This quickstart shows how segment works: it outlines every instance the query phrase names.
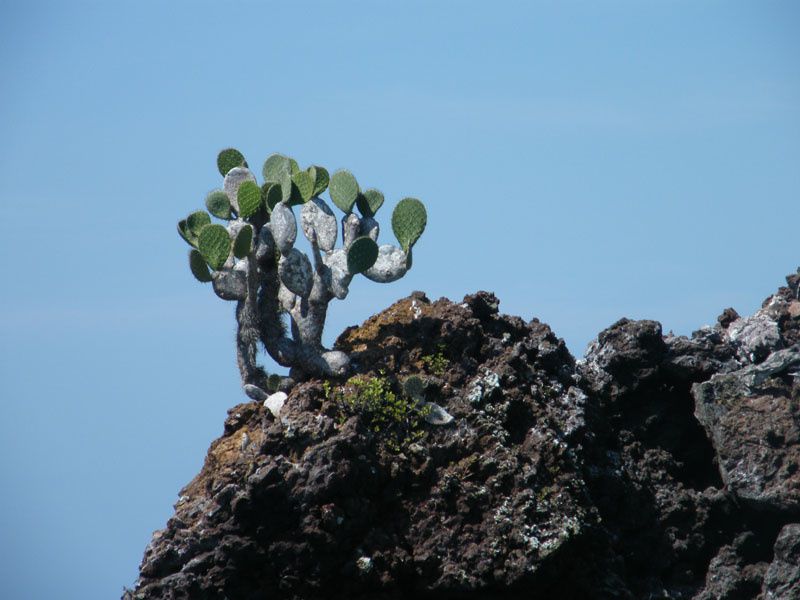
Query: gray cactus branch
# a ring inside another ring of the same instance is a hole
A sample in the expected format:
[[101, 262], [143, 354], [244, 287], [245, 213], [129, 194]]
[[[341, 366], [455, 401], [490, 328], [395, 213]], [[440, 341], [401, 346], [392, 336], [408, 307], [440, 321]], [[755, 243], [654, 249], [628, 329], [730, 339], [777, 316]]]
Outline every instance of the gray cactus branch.
[[[313, 376], [339, 376], [347, 374], [351, 362], [345, 353], [323, 347], [322, 338], [329, 303], [334, 299], [345, 299], [354, 276], [361, 274], [374, 282], [389, 283], [402, 277], [410, 267], [412, 248], [426, 227], [427, 217], [423, 203], [410, 197], [399, 201], [390, 220], [399, 245], [377, 244], [380, 228], [374, 217], [383, 202], [383, 194], [373, 189], [362, 192], [353, 174], [340, 170], [329, 176], [325, 168], [314, 166], [302, 171], [294, 160], [278, 154], [269, 157], [263, 167], [264, 183], [260, 187], [240, 152], [229, 148], [218, 155], [218, 168], [224, 178], [222, 189], [211, 192], [205, 201], [208, 212], [196, 211], [178, 223], [178, 232], [191, 247], [189, 256], [191, 272], [200, 282], [211, 282], [215, 294], [225, 300], [236, 301], [236, 342], [237, 360], [243, 387], [250, 397], [264, 398], [270, 381], [256, 360], [259, 342], [277, 363], [290, 369], [290, 378], [298, 380]], [[299, 228], [293, 207], [300, 206], [300, 229], [311, 245], [311, 259], [295, 247]], [[332, 203], [345, 214], [339, 224], [329, 204], [320, 195], [328, 189]], [[335, 248], [341, 226], [342, 247]], [[211, 223], [211, 215], [227, 224]], [[288, 314], [290, 336], [283, 322]], [[359, 208], [360, 218], [352, 209]]]

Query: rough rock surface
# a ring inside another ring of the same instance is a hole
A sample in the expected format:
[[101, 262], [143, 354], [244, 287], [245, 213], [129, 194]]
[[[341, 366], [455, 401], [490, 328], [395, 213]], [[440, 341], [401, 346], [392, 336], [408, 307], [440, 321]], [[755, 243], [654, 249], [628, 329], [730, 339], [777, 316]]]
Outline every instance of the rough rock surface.
[[421, 437], [396, 449], [359, 414], [346, 417], [320, 380], [296, 385], [276, 416], [258, 400], [231, 408], [222, 437], [212, 443], [202, 472], [182, 491], [173, 516], [147, 547], [135, 588], [125, 592], [124, 599], [405, 598], [561, 598], [800, 599], [800, 325], [799, 276], [795, 275], [751, 318], [727, 308], [715, 325], [686, 337], [664, 335], [658, 322], [621, 320], [601, 333], [578, 363], [546, 325], [500, 314], [495, 296], [481, 291], [458, 304], [443, 299], [433, 303], [417, 292], [340, 336], [336, 348], [350, 353], [354, 369], [363, 376], [385, 378], [399, 396], [406, 376], [417, 375], [424, 381], [425, 400], [443, 407], [454, 419], [445, 425], [422, 424]]

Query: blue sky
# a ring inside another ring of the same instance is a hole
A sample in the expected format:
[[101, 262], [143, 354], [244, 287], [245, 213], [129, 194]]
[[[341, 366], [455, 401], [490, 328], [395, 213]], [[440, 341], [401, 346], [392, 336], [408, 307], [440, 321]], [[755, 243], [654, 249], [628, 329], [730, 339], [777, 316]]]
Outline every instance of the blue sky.
[[622, 316], [659, 319], [666, 329], [685, 334], [713, 320], [727, 305], [748, 314], [797, 267], [797, 202], [800, 180], [800, 5], [791, 1], [406, 2], [42, 2], [0, 1], [0, 266], [3, 276], [0, 323], [0, 598], [86, 600], [113, 597], [132, 582], [150, 533], [166, 524], [179, 489], [199, 470], [209, 443], [221, 433], [226, 409], [242, 400], [234, 358], [234, 309], [192, 279], [174, 223], [201, 205], [206, 192], [220, 184], [214, 161], [218, 149], [235, 145], [256, 165], [277, 150], [308, 164], [350, 168], [364, 186], [384, 190], [388, 211], [403, 196], [417, 196], [428, 205], [429, 228], [415, 249], [414, 269], [391, 286], [357, 280], [347, 300], [331, 306], [326, 341], [415, 289], [456, 300], [481, 288], [497, 292], [504, 312], [543, 319], [580, 356], [590, 338]]

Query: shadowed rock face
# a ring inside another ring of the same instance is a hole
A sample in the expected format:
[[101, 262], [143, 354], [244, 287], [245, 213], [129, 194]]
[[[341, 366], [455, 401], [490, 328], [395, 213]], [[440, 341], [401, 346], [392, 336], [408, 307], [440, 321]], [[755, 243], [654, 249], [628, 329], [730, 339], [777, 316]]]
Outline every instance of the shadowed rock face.
[[275, 413], [256, 401], [231, 408], [223, 436], [213, 442], [201, 473], [181, 491], [175, 514], [147, 547], [136, 586], [124, 599], [400, 598], [756, 598], [800, 598], [800, 446], [798, 397], [800, 366], [800, 306], [795, 275], [754, 316], [742, 318], [727, 308], [716, 326], [695, 332], [690, 338], [663, 335], [658, 322], [621, 320], [601, 333], [578, 363], [546, 325], [500, 314], [496, 297], [482, 291], [457, 304], [444, 299], [432, 303], [418, 292], [341, 335], [335, 347], [350, 354], [354, 370], [366, 377], [385, 377], [399, 396], [405, 378], [415, 374], [423, 380], [425, 401], [435, 403], [454, 418], [424, 425], [422, 438], [394, 449], [360, 414], [344, 419], [317, 379], [296, 386]]

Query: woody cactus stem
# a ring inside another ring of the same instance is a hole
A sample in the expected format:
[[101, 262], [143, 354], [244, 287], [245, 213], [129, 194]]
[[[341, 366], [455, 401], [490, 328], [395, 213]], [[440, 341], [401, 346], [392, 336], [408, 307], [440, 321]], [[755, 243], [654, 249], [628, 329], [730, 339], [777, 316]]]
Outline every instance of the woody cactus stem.
[[[264, 184], [259, 185], [240, 152], [226, 148], [216, 162], [224, 178], [222, 189], [209, 194], [205, 202], [212, 215], [224, 221], [225, 225], [211, 223], [211, 216], [198, 210], [179, 223], [179, 234], [190, 246], [190, 268], [199, 282], [211, 281], [216, 294], [222, 299], [237, 301], [237, 359], [244, 389], [252, 397], [260, 399], [268, 388], [266, 372], [256, 363], [259, 342], [277, 363], [290, 368], [291, 377], [298, 380], [311, 376], [346, 375], [351, 362], [345, 353], [323, 347], [322, 337], [329, 301], [347, 297], [352, 279], [360, 273], [374, 282], [387, 283], [401, 278], [411, 266], [411, 251], [426, 226], [427, 216], [421, 201], [411, 198], [402, 199], [390, 219], [400, 246], [377, 243], [380, 227], [374, 216], [383, 203], [383, 194], [373, 189], [362, 192], [354, 176], [348, 171], [336, 171], [329, 178], [327, 169], [314, 165], [303, 171], [294, 160], [278, 154], [270, 156], [263, 166]], [[300, 229], [311, 246], [311, 258], [296, 248], [298, 223], [293, 207], [300, 206]], [[339, 223], [328, 203], [320, 196], [330, 184], [331, 200], [344, 214]], [[342, 246], [335, 248], [341, 226]], [[283, 324], [288, 315], [290, 334]], [[361, 217], [352, 211], [357, 206]]]

